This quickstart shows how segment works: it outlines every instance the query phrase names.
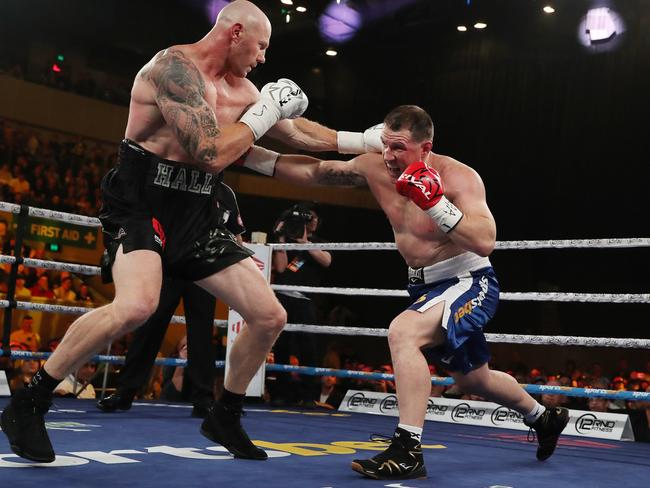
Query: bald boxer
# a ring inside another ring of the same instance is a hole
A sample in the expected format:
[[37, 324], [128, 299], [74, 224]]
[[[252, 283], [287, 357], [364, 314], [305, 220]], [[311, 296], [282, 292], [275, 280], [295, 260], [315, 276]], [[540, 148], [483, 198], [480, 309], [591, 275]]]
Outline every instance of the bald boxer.
[[420, 442], [431, 385], [431, 380], [425, 352], [439, 360], [464, 392], [481, 396], [521, 413], [526, 424], [536, 431], [538, 440], [537, 459], [544, 460], [551, 456], [569, 417], [566, 408], [545, 408], [524, 391], [511, 376], [488, 368], [489, 353], [483, 330], [496, 311], [499, 298], [499, 284], [488, 257], [495, 245], [496, 225], [487, 203], [483, 182], [475, 170], [450, 157], [432, 152], [433, 124], [428, 114], [419, 107], [406, 105], [395, 108], [385, 118], [382, 132], [383, 154], [363, 154], [349, 161], [322, 161], [306, 156], [278, 156], [274, 163], [275, 177], [298, 184], [316, 184], [342, 186], [368, 186], [390, 221], [398, 250], [408, 265], [409, 291], [413, 303], [390, 323], [388, 338], [395, 374], [400, 418], [391, 443], [385, 451], [370, 459], [353, 461], [352, 469], [368, 477], [378, 479], [425, 478], [426, 472]]
[[[103, 205], [100, 216], [109, 259], [104, 264], [104, 273], [111, 273], [116, 286], [114, 302], [83, 315], [71, 325], [59, 347], [33, 379], [29, 388], [18, 390], [1, 416], [0, 423], [15, 454], [37, 462], [53, 462], [55, 455], [45, 428], [44, 417], [50, 407], [53, 389], [67, 374], [79, 368], [102, 346], [143, 324], [158, 306], [163, 270], [172, 277], [193, 281], [240, 312], [247, 325], [232, 346], [230, 368], [222, 398], [213, 405], [200, 430], [206, 437], [224, 446], [237, 457], [261, 460], [268, 458], [265, 452], [252, 444], [240, 423], [245, 389], [286, 322], [286, 314], [246, 250], [238, 244], [231, 233], [219, 223], [213, 197], [224, 169], [236, 159], [255, 167], [261, 158], [250, 150], [252, 144], [273, 127], [269, 134], [300, 149], [337, 150], [337, 132], [299, 117], [308, 106], [307, 97], [295, 83], [285, 78], [268, 84], [260, 91], [245, 77], [259, 64], [264, 62], [271, 35], [271, 24], [263, 12], [249, 1], [238, 0], [226, 5], [205, 37], [193, 44], [172, 46], [156, 54], [138, 73], [133, 84], [125, 137], [119, 148], [119, 163], [102, 179]], [[346, 137], [357, 145], [364, 144], [363, 133]]]

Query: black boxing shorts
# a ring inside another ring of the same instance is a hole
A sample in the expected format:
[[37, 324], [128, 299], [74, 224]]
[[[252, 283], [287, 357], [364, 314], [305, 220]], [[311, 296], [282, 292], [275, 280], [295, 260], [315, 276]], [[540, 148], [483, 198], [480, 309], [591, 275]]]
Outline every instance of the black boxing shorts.
[[119, 149], [118, 164], [107, 173], [101, 184], [103, 204], [99, 216], [103, 226], [104, 243], [106, 250], [102, 259], [102, 276], [105, 282], [112, 280], [110, 270], [120, 244], [125, 254], [135, 250], [151, 250], [161, 255], [164, 274], [191, 281], [200, 280], [250, 256], [252, 252], [237, 243], [234, 236], [224, 225], [224, 206], [219, 204], [218, 193], [222, 176], [201, 171], [190, 165], [160, 158], [132, 141], [123, 139]]

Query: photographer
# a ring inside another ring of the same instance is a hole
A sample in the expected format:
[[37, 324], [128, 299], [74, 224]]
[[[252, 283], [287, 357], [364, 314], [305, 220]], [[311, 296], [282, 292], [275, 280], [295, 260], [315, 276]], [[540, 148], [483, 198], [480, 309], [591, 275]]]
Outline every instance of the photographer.
[[[330, 266], [332, 258], [329, 252], [320, 250], [298, 251], [274, 251], [272, 258], [272, 267], [275, 284], [303, 286], [320, 286], [322, 269]], [[323, 242], [315, 233], [319, 226], [320, 220], [314, 205], [309, 203], [301, 203], [293, 206], [283, 212], [274, 227], [273, 233], [277, 242], [296, 243]], [[282, 334], [274, 347], [276, 363], [289, 364], [289, 357], [292, 353], [297, 356], [301, 365], [318, 366], [318, 353], [314, 334], [292, 332]], [[289, 323], [314, 324], [318, 323], [316, 306], [310, 297], [300, 292], [292, 291], [277, 291], [276, 295], [286, 310]], [[320, 387], [303, 376], [301, 388], [289, 387], [289, 375], [279, 375], [275, 401], [291, 403], [297, 403], [316, 399]]]

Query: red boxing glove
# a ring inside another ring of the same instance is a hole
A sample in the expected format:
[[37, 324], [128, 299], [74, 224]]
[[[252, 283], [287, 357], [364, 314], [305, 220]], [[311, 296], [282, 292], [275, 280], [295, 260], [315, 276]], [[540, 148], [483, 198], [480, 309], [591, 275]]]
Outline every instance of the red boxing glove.
[[396, 183], [396, 188], [399, 193], [408, 198], [425, 211], [437, 204], [444, 195], [444, 190], [439, 173], [434, 169], [428, 166], [423, 162], [415, 162], [408, 166], [398, 179]]
[[396, 183], [396, 188], [398, 193], [408, 198], [428, 214], [437, 224], [439, 228], [445, 232], [451, 231], [463, 217], [463, 213], [444, 196], [444, 189], [440, 175], [435, 169], [430, 167], [423, 162], [415, 162], [408, 166], [398, 179]]

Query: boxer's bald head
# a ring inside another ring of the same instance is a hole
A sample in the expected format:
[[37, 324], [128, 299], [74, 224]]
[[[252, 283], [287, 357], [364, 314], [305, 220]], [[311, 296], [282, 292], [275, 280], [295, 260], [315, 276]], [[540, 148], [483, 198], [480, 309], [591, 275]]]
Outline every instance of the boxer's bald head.
[[265, 62], [265, 54], [270, 42], [271, 32], [271, 25], [269, 19], [256, 5], [246, 0], [236, 0], [222, 9], [217, 17], [213, 32], [228, 44], [229, 50], [227, 64], [232, 74], [239, 77], [245, 77], [257, 64]]
[[228, 29], [234, 24], [240, 24], [249, 29], [260, 29], [267, 32], [269, 38], [271, 34], [271, 24], [264, 12], [251, 2], [247, 0], [236, 0], [223, 8], [218, 15], [216, 21], [216, 26], [220, 28]]

